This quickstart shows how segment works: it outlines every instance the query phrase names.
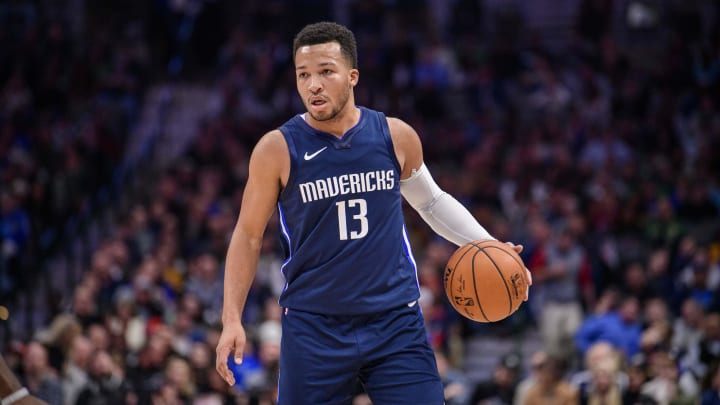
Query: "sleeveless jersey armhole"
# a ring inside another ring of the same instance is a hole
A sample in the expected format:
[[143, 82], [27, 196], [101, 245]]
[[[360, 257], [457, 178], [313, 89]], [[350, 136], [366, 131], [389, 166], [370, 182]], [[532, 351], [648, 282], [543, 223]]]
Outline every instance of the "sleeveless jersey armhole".
[[297, 162], [297, 149], [294, 141], [286, 124], [277, 129], [279, 129], [285, 140], [288, 148], [289, 157], [290, 163], [290, 167], [287, 181], [285, 185], [281, 191], [279, 196], [279, 200], [284, 197], [289, 187], [289, 185], [293, 184], [296, 170]]
[[382, 112], [378, 112], [377, 116], [380, 121], [380, 126], [382, 129], [383, 136], [388, 149], [388, 152], [397, 171], [400, 176], [402, 175], [402, 168], [398, 160], [394, 146], [386, 116]]

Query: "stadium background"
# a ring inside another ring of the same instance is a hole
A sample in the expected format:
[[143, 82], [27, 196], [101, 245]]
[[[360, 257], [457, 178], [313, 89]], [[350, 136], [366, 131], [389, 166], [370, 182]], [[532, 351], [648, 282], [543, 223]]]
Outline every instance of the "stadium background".
[[[625, 360], [611, 375], [632, 376], [628, 389], [660, 397], [667, 387], [678, 387], [677, 401], [716, 396], [720, 386], [720, 293], [720, 4], [711, 0], [522, 0], [155, 1], [7, 0], [0, 5], [0, 304], [10, 310], [8, 319], [0, 322], [0, 351], [31, 388], [58, 404], [99, 398], [115, 404], [121, 397], [143, 403], [205, 403], [239, 397], [257, 404], [272, 398], [279, 331], [276, 297], [281, 287], [276, 222], [269, 224], [258, 277], [245, 309], [256, 367], [248, 373], [247, 394], [223, 386], [212, 369], [221, 303], [224, 251], [239, 205], [249, 152], [258, 137], [302, 109], [293, 85], [291, 37], [305, 23], [328, 19], [348, 24], [358, 37], [361, 78], [356, 102], [402, 117], [419, 130], [427, 161], [442, 187], [461, 200], [496, 237], [525, 244], [524, 259], [536, 277], [529, 302], [508, 320], [487, 326], [466, 321], [447, 307], [439, 277], [453, 247], [435, 236], [411, 210], [406, 214], [418, 261], [428, 333], [450, 368], [445, 381], [464, 387], [466, 395], [447, 399], [457, 405], [492, 396], [507, 398], [522, 378], [533, 377], [533, 353], [549, 352], [553, 384], [580, 386], [585, 350], [597, 340], [610, 340]], [[576, 324], [570, 321], [576, 308], [581, 312]]]

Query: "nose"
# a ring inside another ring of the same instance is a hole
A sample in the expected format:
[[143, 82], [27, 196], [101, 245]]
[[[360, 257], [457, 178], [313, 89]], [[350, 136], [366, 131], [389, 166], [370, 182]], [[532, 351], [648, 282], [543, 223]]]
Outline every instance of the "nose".
[[315, 76], [311, 76], [308, 82], [308, 90], [314, 94], [317, 94], [322, 88], [322, 84], [321, 84], [319, 79]]

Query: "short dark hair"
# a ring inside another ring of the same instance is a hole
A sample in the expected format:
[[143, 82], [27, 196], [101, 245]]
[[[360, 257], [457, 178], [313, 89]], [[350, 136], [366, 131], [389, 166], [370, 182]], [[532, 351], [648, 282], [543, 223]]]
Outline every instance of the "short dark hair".
[[323, 21], [305, 26], [295, 37], [293, 44], [293, 59], [298, 49], [303, 46], [322, 44], [331, 42], [335, 42], [339, 43], [343, 56], [349, 61], [352, 68], [358, 69], [357, 56], [357, 47], [354, 34], [349, 29], [342, 25], [332, 22]]

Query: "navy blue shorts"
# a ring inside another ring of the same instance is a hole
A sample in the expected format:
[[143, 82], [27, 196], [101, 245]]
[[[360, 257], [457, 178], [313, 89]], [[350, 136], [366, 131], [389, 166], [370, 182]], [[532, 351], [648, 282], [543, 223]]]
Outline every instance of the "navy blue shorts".
[[330, 405], [349, 404], [359, 380], [375, 405], [391, 404], [440, 405], [444, 403], [442, 383], [438, 374], [434, 353], [428, 341], [419, 305], [404, 305], [384, 313], [359, 316], [330, 316], [288, 309], [283, 313], [279, 389], [279, 404], [284, 405], [310, 404], [315, 405], [326, 404]]

